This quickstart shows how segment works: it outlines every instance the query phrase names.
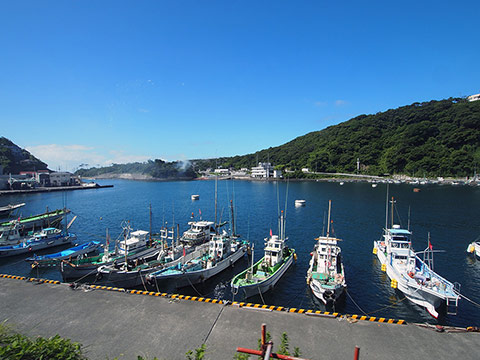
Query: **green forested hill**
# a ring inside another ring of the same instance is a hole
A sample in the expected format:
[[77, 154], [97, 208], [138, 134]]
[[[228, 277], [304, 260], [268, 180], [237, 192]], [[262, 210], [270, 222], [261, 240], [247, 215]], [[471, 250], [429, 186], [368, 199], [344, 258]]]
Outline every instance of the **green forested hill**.
[[259, 151], [253, 154], [210, 160], [195, 160], [196, 169], [219, 166], [237, 168], [254, 166], [257, 161], [269, 161], [278, 167], [298, 170], [305, 167], [322, 172], [356, 172], [357, 158], [360, 162], [360, 173], [376, 175], [387, 174], [417, 174], [421, 176], [465, 176], [474, 174], [476, 165], [480, 165], [480, 101], [468, 102], [464, 99], [452, 99], [417, 103], [373, 115], [361, 115], [343, 123], [299, 137], [283, 145]]
[[85, 177], [95, 177], [107, 174], [113, 175], [126, 174], [139, 174], [148, 176], [157, 179], [163, 179], [194, 178], [196, 175], [192, 168], [187, 163], [177, 162], [166, 162], [157, 158], [155, 161], [150, 160], [144, 163], [114, 164], [107, 167], [84, 169], [80, 169], [75, 172], [75, 174]]
[[47, 170], [47, 165], [32, 155], [27, 151], [19, 147], [8, 139], [4, 137], [0, 137], [0, 164], [3, 168], [3, 174], [17, 174], [21, 171]]

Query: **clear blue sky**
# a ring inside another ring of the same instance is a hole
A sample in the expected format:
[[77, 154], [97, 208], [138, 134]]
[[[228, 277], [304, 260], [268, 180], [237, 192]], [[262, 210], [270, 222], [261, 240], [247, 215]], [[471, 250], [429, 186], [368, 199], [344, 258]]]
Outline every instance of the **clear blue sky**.
[[244, 154], [285, 143], [296, 137], [349, 119], [358, 115], [378, 112], [419, 101], [469, 95], [480, 92], [479, 45], [480, 1], [418, 1], [263, 1], [259, 0], [185, 1], [36, 1], [1, 1], [0, 6], [0, 108], [1, 134], [48, 163], [50, 168], [72, 170], [81, 163], [96, 165], [160, 158], [168, 160], [217, 157]]

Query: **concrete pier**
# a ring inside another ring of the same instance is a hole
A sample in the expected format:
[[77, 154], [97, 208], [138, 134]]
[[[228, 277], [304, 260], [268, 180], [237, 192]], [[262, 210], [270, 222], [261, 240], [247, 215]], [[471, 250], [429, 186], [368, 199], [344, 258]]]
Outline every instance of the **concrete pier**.
[[266, 323], [277, 350], [282, 332], [287, 332], [291, 352], [295, 346], [300, 348], [302, 357], [309, 359], [353, 359], [355, 346], [361, 347], [360, 359], [444, 359], [448, 358], [477, 359], [480, 333], [441, 333], [412, 324], [401, 325], [349, 319], [345, 317], [328, 318], [287, 311], [272, 311], [221, 304], [216, 300], [195, 301], [153, 293], [137, 291], [125, 292], [114, 289], [106, 290], [81, 287], [75, 290], [60, 282], [20, 278], [15, 279], [0, 276], [0, 320], [13, 325], [15, 329], [29, 335], [49, 337], [57, 334], [83, 344], [86, 356], [90, 359], [104, 359], [108, 358], [135, 359], [140, 355], [152, 359], [155, 355], [159, 359], [185, 359], [185, 353], [206, 344], [206, 359], [232, 359], [238, 346], [256, 349], [262, 323]]
[[74, 190], [82, 190], [93, 189], [110, 188], [114, 185], [98, 185], [96, 186], [69, 186], [47, 187], [40, 187], [31, 189], [11, 190], [0, 190], [0, 196], [5, 195], [14, 195], [25, 194], [45, 192], [65, 191]]

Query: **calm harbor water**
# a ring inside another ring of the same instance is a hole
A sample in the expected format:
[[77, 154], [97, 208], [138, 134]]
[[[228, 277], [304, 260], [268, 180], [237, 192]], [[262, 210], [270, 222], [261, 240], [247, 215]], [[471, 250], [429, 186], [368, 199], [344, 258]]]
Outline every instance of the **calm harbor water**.
[[[332, 216], [335, 235], [344, 240], [341, 244], [348, 288], [348, 294], [336, 310], [345, 313], [404, 319], [411, 322], [436, 322], [424, 310], [408, 302], [401, 294], [390, 287], [390, 283], [372, 253], [373, 241], [381, 237], [385, 219], [386, 184], [380, 184], [374, 189], [369, 183], [355, 183], [303, 182], [282, 182], [218, 181], [218, 217], [222, 220], [230, 220], [229, 199], [235, 198], [237, 233], [255, 244], [255, 261], [263, 255], [263, 241], [271, 229], [278, 234], [278, 209], [286, 207], [286, 228], [289, 246], [294, 247], [298, 255], [298, 261], [284, 276], [273, 291], [249, 301], [291, 307], [325, 310], [322, 304], [312, 296], [306, 284], [306, 273], [315, 237], [321, 235], [329, 199], [332, 199]], [[149, 230], [149, 203], [153, 212], [153, 230], [157, 231], [166, 221], [169, 225], [179, 223], [181, 232], [186, 230], [192, 214], [199, 220], [200, 210], [204, 220], [214, 220], [214, 181], [168, 182], [151, 182], [108, 180], [100, 184], [113, 184], [114, 188], [56, 193], [44, 193], [0, 197], [0, 206], [18, 202], [26, 202], [21, 215], [30, 215], [66, 206], [78, 217], [71, 229], [78, 237], [77, 243], [105, 239], [106, 227], [114, 240], [121, 234], [121, 222], [129, 219], [133, 229]], [[390, 195], [395, 197], [401, 225], [407, 227], [409, 207], [411, 211], [410, 227], [413, 232], [413, 246], [418, 252], [426, 247], [429, 231], [434, 249], [447, 251], [435, 254], [435, 270], [450, 281], [461, 283], [461, 294], [480, 304], [480, 262], [466, 253], [467, 245], [480, 235], [480, 219], [478, 215], [480, 192], [479, 187], [426, 185], [417, 194], [410, 185], [390, 185]], [[248, 259], [244, 259], [227, 271], [194, 288], [179, 289], [179, 293], [231, 299], [229, 280], [248, 265]], [[32, 270], [22, 257], [0, 259], [0, 273], [61, 280], [60, 272], [54, 269]], [[480, 326], [480, 308], [466, 300], [460, 300], [457, 316], [446, 315], [439, 323], [457, 326]], [[294, 207], [294, 199], [306, 199], [306, 207]], [[191, 194], [200, 194], [200, 201], [191, 201]]]

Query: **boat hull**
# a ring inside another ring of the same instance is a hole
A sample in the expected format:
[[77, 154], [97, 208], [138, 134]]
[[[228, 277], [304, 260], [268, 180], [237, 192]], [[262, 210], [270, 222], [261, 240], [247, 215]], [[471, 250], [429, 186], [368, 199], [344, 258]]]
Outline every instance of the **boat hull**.
[[315, 280], [311, 279], [309, 285], [311, 290], [315, 297], [322, 301], [326, 305], [332, 304], [336, 302], [343, 295], [346, 288], [345, 284], [337, 284], [332, 287], [324, 287], [320, 281]]
[[160, 287], [167, 286], [170, 288], [180, 288], [200, 283], [205, 281], [221, 272], [231, 266], [245, 255], [247, 249], [246, 245], [242, 245], [233, 253], [231, 255], [220, 261], [214, 266], [210, 268], [192, 271], [168, 273], [162, 273], [151, 277], [152, 281]]
[[274, 288], [274, 287], [291, 265], [292, 265], [295, 252], [292, 252], [287, 259], [281, 266], [274, 274], [263, 281], [255, 283], [250, 285], [240, 286], [233, 284], [233, 280], [231, 286], [234, 299], [241, 300], [257, 295], [262, 294]]
[[[208, 251], [208, 244], [204, 244], [199, 246], [193, 251], [185, 254], [185, 257], [180, 257], [175, 260], [163, 264], [151, 256], [149, 261], [153, 260], [155, 264], [146, 268], [140, 268], [137, 270], [129, 271], [112, 269], [111, 267], [103, 267], [98, 269], [97, 280], [111, 284], [117, 287], [129, 288], [133, 288], [141, 286], [146, 287], [144, 286], [148, 283], [147, 276], [163, 267], [169, 267], [174, 266], [183, 261], [189, 261], [194, 258], [202, 255], [206, 251]], [[138, 258], [145, 258], [143, 257], [137, 257]]]
[[24, 243], [14, 246], [6, 246], [0, 247], [0, 257], [7, 257], [21, 255], [29, 253], [33, 254], [36, 251], [57, 246], [68, 244], [75, 240], [76, 236], [72, 234], [65, 235], [59, 235], [51, 238], [47, 240], [36, 241]]

